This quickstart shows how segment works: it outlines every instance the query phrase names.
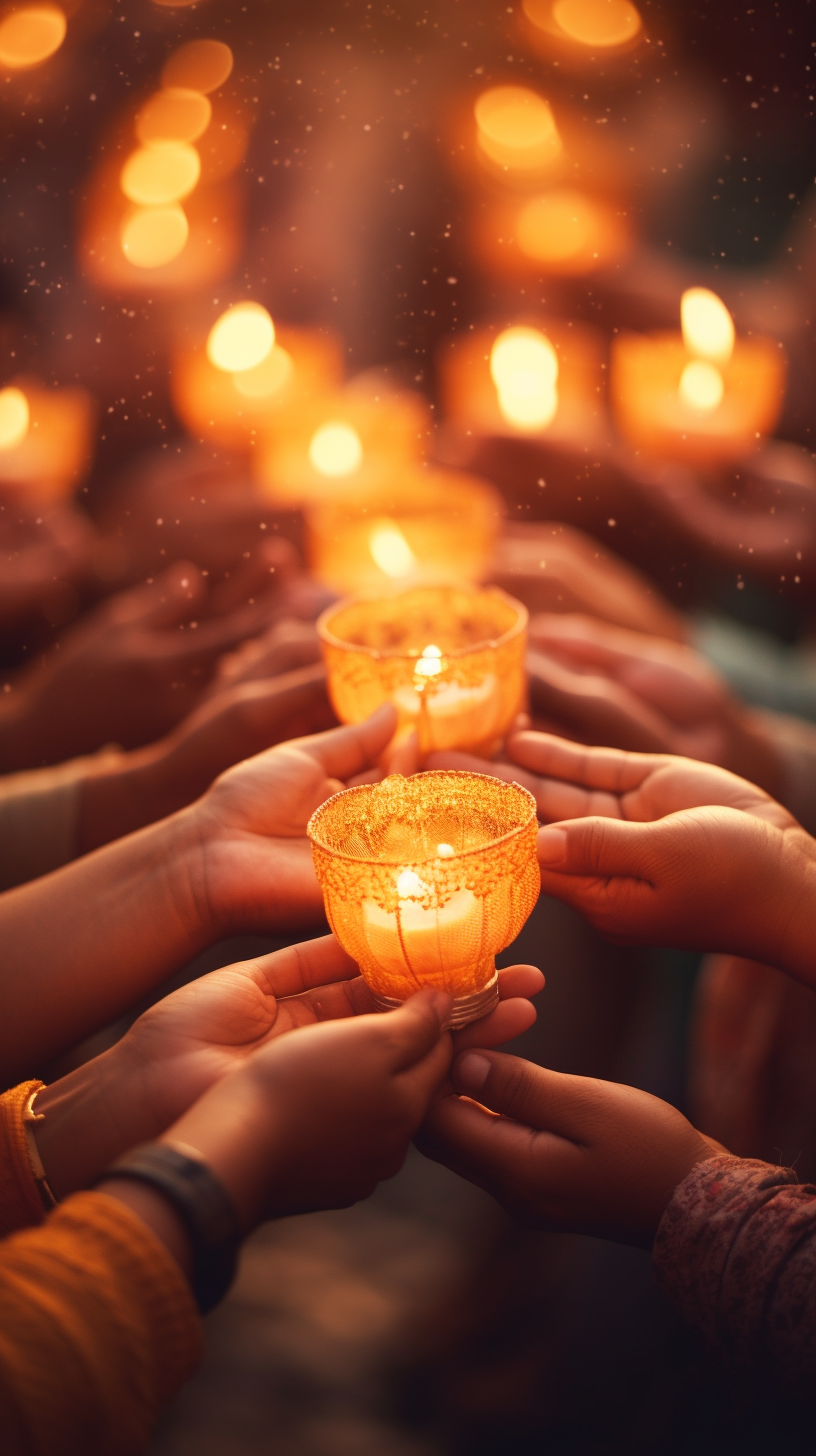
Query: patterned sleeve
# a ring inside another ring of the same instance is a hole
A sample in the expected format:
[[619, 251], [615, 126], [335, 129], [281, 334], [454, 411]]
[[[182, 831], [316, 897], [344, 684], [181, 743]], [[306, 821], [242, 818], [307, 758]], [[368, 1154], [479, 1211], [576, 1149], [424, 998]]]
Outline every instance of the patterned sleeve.
[[659, 1286], [689, 1324], [697, 1329], [713, 1356], [738, 1380], [797, 1398], [812, 1392], [816, 1375], [816, 1187], [799, 1184], [792, 1170], [723, 1155], [699, 1164], [676, 1190], [660, 1224], [654, 1248], [654, 1268]]

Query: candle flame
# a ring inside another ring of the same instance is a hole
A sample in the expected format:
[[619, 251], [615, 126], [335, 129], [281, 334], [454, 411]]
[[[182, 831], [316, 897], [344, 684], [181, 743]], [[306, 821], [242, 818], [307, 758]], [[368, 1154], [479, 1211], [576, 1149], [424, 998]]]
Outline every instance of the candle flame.
[[374, 562], [387, 576], [396, 579], [408, 576], [417, 566], [417, 560], [404, 534], [396, 522], [388, 518], [381, 518], [372, 525], [369, 535], [369, 549]]
[[727, 363], [732, 354], [735, 341], [735, 329], [730, 313], [718, 296], [709, 289], [696, 287], [684, 291], [681, 300], [681, 323], [684, 342], [690, 354], [720, 364]]
[[552, 421], [558, 406], [557, 386], [559, 367], [557, 355], [549, 339], [538, 330], [526, 327], [515, 327], [504, 331], [495, 341], [490, 355], [490, 372], [497, 391], [499, 407], [503, 416], [509, 423], [524, 429], [542, 429]]
[[397, 890], [401, 899], [411, 899], [420, 898], [428, 894], [430, 887], [412, 870], [406, 869], [401, 871], [397, 877]]
[[55, 4], [34, 4], [23, 6], [6, 15], [0, 23], [0, 66], [13, 70], [29, 68], [40, 64], [51, 57], [61, 47], [67, 31], [67, 21], [63, 10]]
[[332, 477], [350, 475], [359, 469], [363, 459], [363, 446], [357, 431], [345, 421], [329, 421], [316, 430], [309, 444], [308, 455], [312, 466], [321, 474]]
[[121, 170], [120, 183], [122, 190], [131, 201], [143, 206], [160, 206], [179, 201], [193, 190], [199, 180], [201, 168], [199, 153], [187, 142], [161, 142], [141, 147], [132, 153]]
[[424, 648], [414, 668], [415, 677], [426, 678], [436, 676], [442, 672], [442, 651], [436, 644], [430, 644]]
[[260, 304], [253, 302], [242, 302], [231, 307], [218, 319], [211, 329], [206, 346], [207, 359], [218, 369], [235, 374], [253, 369], [267, 358], [273, 347], [275, 339], [274, 324], [267, 310]]
[[18, 387], [10, 386], [0, 390], [0, 450], [4, 451], [13, 449], [23, 442], [28, 432], [30, 421], [29, 405], [26, 395]]
[[492, 88], [481, 95], [474, 108], [478, 131], [478, 142], [486, 156], [506, 170], [538, 171], [552, 164], [560, 156], [562, 144], [550, 105], [544, 98], [528, 88], [510, 85]]
[[189, 235], [189, 226], [186, 215], [179, 205], [160, 208], [143, 208], [135, 210], [123, 223], [120, 236], [122, 250], [130, 262], [140, 268], [155, 268], [169, 263], [183, 251]]
[[692, 360], [685, 366], [679, 384], [679, 393], [682, 400], [696, 410], [707, 413], [717, 408], [724, 397], [724, 383], [722, 375], [716, 365], [704, 360]]
[[439, 858], [447, 859], [455, 857], [455, 850], [449, 843], [440, 843], [437, 847], [437, 854]]

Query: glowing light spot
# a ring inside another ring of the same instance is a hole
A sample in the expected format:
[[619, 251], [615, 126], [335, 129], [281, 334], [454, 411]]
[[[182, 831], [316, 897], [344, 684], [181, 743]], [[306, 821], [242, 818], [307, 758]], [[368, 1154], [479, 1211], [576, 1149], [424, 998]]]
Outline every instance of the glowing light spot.
[[120, 174], [121, 189], [131, 201], [142, 206], [161, 206], [181, 200], [194, 189], [200, 177], [200, 158], [194, 147], [183, 142], [168, 142], [142, 147], [130, 155]]
[[455, 857], [455, 851], [452, 845], [443, 842], [437, 845], [437, 854], [439, 858], [447, 859]]
[[442, 651], [436, 644], [428, 644], [417, 661], [414, 670], [415, 677], [426, 678], [436, 676], [442, 672]]
[[67, 29], [66, 16], [60, 7], [50, 4], [25, 5], [6, 15], [0, 23], [0, 65], [10, 69], [26, 69], [40, 64], [51, 57], [62, 45]]
[[275, 340], [274, 324], [267, 310], [260, 304], [253, 302], [242, 302], [228, 309], [216, 322], [210, 332], [206, 348], [207, 357], [216, 368], [233, 373], [251, 370], [261, 363], [271, 351]]
[[123, 252], [130, 262], [140, 268], [153, 268], [163, 266], [179, 256], [186, 244], [189, 234], [189, 224], [183, 209], [177, 205], [161, 208], [147, 208], [137, 210], [126, 219], [122, 226], [120, 237]]
[[[611, 48], [626, 44], [635, 38], [642, 29], [642, 20], [637, 8], [628, 0], [555, 0], [551, 11], [553, 23], [570, 39], [585, 45], [601, 48]], [[528, 14], [535, 7], [525, 0], [525, 9]]]
[[30, 418], [28, 401], [24, 393], [16, 387], [10, 386], [0, 390], [0, 450], [10, 450], [22, 443], [28, 433]]
[[195, 40], [181, 46], [169, 58], [162, 71], [162, 84], [166, 87], [177, 87], [194, 90], [207, 94], [219, 88], [229, 78], [233, 65], [233, 55], [229, 46], [222, 42], [211, 40]]
[[417, 560], [404, 534], [395, 521], [386, 518], [382, 518], [373, 524], [369, 536], [369, 551], [376, 565], [390, 578], [398, 579], [408, 575], [417, 567]]
[[508, 422], [522, 429], [542, 429], [552, 421], [558, 406], [557, 384], [559, 368], [557, 355], [550, 341], [540, 331], [526, 327], [514, 327], [503, 332], [495, 341], [490, 355], [490, 372], [496, 386], [500, 411]]
[[724, 381], [717, 366], [705, 360], [695, 360], [689, 362], [684, 368], [679, 384], [679, 392], [682, 400], [697, 411], [708, 413], [717, 408], [723, 399], [724, 391]]
[[429, 887], [414, 871], [407, 869], [400, 872], [397, 878], [397, 890], [401, 899], [420, 898], [429, 893]]
[[735, 329], [730, 313], [717, 295], [708, 289], [696, 287], [684, 291], [681, 300], [681, 324], [684, 341], [689, 352], [699, 358], [711, 360], [716, 363], [726, 363], [730, 358], [735, 344]]
[[272, 397], [283, 389], [291, 377], [294, 365], [291, 355], [277, 343], [262, 361], [252, 368], [233, 374], [233, 382], [236, 389], [244, 398], [258, 400]]
[[310, 462], [319, 473], [332, 477], [338, 477], [351, 474], [358, 470], [363, 461], [363, 445], [355, 429], [344, 421], [329, 421], [316, 430], [309, 445], [308, 454]]
[[198, 91], [176, 87], [159, 90], [146, 102], [137, 115], [136, 132], [139, 139], [145, 145], [152, 143], [174, 141], [190, 143], [199, 138], [208, 127], [212, 113], [212, 107], [207, 97]]
[[562, 189], [531, 201], [524, 206], [518, 218], [517, 231], [518, 245], [525, 256], [544, 262], [558, 262], [566, 260], [582, 252], [596, 235], [598, 227], [597, 211], [590, 199], [572, 189]]
[[561, 154], [562, 144], [549, 103], [535, 92], [519, 86], [504, 86], [491, 89], [480, 96], [474, 108], [478, 131], [479, 146], [488, 158], [506, 170], [539, 171], [553, 163]]

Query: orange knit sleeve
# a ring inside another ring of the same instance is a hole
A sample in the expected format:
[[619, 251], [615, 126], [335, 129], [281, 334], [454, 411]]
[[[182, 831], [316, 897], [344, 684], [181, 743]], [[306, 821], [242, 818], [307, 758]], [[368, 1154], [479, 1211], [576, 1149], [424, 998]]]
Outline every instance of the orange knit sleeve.
[[19, 1232], [0, 1243], [0, 1429], [4, 1456], [135, 1456], [143, 1447], [158, 1412], [196, 1367], [202, 1351], [202, 1323], [188, 1285], [166, 1248], [131, 1210], [103, 1193], [83, 1192], [68, 1198], [39, 1228]]
[[38, 1081], [27, 1081], [0, 1095], [0, 1236], [42, 1222], [46, 1214], [30, 1163], [23, 1121], [23, 1113], [29, 1096], [44, 1085]]

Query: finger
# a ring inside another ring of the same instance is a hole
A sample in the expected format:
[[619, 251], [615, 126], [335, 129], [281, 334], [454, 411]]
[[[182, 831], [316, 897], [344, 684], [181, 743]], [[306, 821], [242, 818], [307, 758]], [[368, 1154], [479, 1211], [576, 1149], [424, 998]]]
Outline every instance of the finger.
[[325, 935], [286, 948], [245, 963], [247, 971], [266, 993], [280, 998], [297, 995], [331, 983], [351, 980], [360, 974], [358, 966], [339, 944], [333, 935]]
[[531, 1128], [552, 1132], [573, 1142], [586, 1143], [595, 1124], [599, 1089], [603, 1086], [594, 1079], [559, 1073], [507, 1054], [488, 1050], [467, 1050], [456, 1057], [451, 1069], [451, 1081], [458, 1092], [477, 1101], [481, 1106]]
[[296, 741], [298, 748], [309, 754], [321, 764], [328, 777], [345, 781], [350, 777], [371, 767], [393, 736], [396, 726], [397, 716], [392, 704], [383, 705], [363, 723], [343, 726], [325, 733]]
[[549, 734], [526, 732], [509, 739], [506, 746], [508, 759], [541, 775], [570, 782], [576, 785], [621, 794], [639, 787], [648, 775], [665, 761], [666, 755], [650, 755], [600, 747], [589, 747]]
[[382, 1032], [387, 1035], [388, 1047], [387, 1059], [391, 1072], [404, 1071], [422, 1061], [436, 1045], [446, 1028], [453, 1001], [452, 997], [443, 992], [426, 989], [416, 993], [395, 1011], [384, 1013]]
[[545, 1182], [559, 1188], [568, 1179], [578, 1151], [574, 1143], [554, 1133], [533, 1130], [522, 1122], [495, 1115], [483, 1106], [461, 1097], [447, 1096], [437, 1102], [425, 1120], [416, 1139], [417, 1145], [423, 1153], [492, 1193], [501, 1201], [512, 1203], [515, 1190], [527, 1191], [531, 1178], [531, 1162], [534, 1150], [536, 1195], [542, 1202], [546, 1193]]
[[538, 967], [526, 964], [520, 964], [498, 970], [498, 986], [500, 999], [504, 1000], [516, 997], [531, 997], [540, 993], [545, 984], [545, 977]]
[[277, 1002], [278, 1015], [273, 1034], [278, 1035], [296, 1027], [375, 1013], [377, 1008], [371, 992], [360, 974], [352, 979], [320, 986], [297, 995], [286, 997]]
[[573, 671], [553, 658], [531, 651], [527, 658], [530, 699], [534, 711], [562, 722], [577, 734], [596, 742], [613, 744], [638, 752], [668, 752], [673, 746], [671, 725], [655, 709], [613, 678], [583, 671]]
[[539, 864], [542, 869], [562, 875], [589, 876], [601, 878], [618, 877], [632, 878], [651, 884], [649, 872], [655, 860], [655, 830], [664, 821], [644, 824], [596, 816], [542, 827], [538, 832], [537, 849]]
[[397, 733], [383, 754], [381, 764], [383, 775], [399, 774], [407, 777], [417, 773], [419, 766], [419, 742], [416, 729], [412, 728], [406, 733]]
[[462, 1050], [468, 1047], [489, 1047], [500, 1046], [527, 1031], [536, 1022], [537, 1012], [531, 1001], [524, 996], [505, 999], [486, 1016], [454, 1033], [452, 1038], [455, 1050]]

